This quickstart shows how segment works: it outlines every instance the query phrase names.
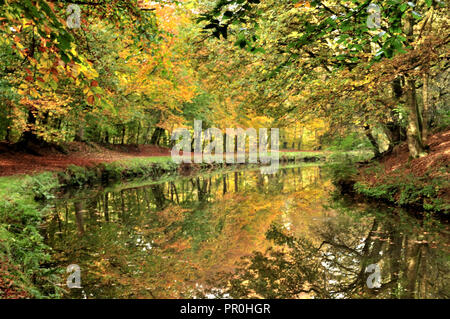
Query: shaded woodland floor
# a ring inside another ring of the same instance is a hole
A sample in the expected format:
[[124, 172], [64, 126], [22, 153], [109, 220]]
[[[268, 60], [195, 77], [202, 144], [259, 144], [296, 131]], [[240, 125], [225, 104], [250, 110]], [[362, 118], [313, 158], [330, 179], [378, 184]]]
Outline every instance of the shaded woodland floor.
[[[391, 153], [371, 165], [362, 167], [357, 181], [362, 182], [370, 187], [374, 189], [379, 186], [397, 184], [397, 185], [406, 184], [413, 182], [418, 191], [422, 190], [427, 186], [435, 185], [434, 181], [439, 181], [439, 194], [436, 196], [441, 199], [446, 203], [450, 203], [450, 189], [448, 181], [450, 180], [450, 129], [430, 136], [427, 141], [428, 149], [428, 154], [423, 157], [413, 159], [410, 157], [407, 144], [403, 143], [395, 147]], [[396, 198], [400, 197], [400, 193], [396, 193]]]
[[[420, 158], [410, 159], [407, 144], [403, 143], [395, 147], [391, 154], [387, 155], [379, 161], [381, 167], [383, 168], [385, 177], [390, 176], [412, 174], [419, 177], [423, 176], [428, 173], [429, 177], [442, 176], [443, 173], [448, 176], [448, 169], [450, 164], [450, 130], [437, 133], [429, 137], [427, 143], [429, 147], [428, 155]], [[371, 179], [372, 175], [366, 175], [365, 178], [369, 178], [369, 181], [373, 183], [382, 182], [382, 180]], [[440, 168], [446, 167], [447, 171], [443, 172]]]
[[78, 142], [66, 143], [67, 155], [52, 149], [44, 150], [40, 150], [41, 156], [33, 155], [25, 152], [15, 151], [6, 143], [0, 143], [0, 176], [6, 176], [20, 174], [28, 174], [45, 171], [56, 171], [63, 170], [69, 166], [74, 165], [86, 167], [92, 166], [96, 164], [116, 161], [131, 158], [142, 157], [165, 156], [170, 156], [170, 149], [151, 145], [110, 145], [104, 146], [92, 143], [88, 144]]

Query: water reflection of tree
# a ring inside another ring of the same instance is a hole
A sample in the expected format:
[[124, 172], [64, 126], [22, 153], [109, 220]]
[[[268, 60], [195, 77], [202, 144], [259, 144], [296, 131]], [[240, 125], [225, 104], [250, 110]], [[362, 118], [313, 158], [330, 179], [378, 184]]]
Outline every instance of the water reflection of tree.
[[[325, 220], [314, 231], [322, 243], [316, 245], [308, 238], [294, 237], [279, 226], [273, 225], [266, 235], [278, 245], [264, 253], [257, 252], [245, 258], [235, 272], [222, 274], [210, 284], [215, 287], [205, 292], [220, 296], [230, 296], [236, 298], [260, 297], [265, 298], [300, 298], [304, 297], [327, 298], [449, 298], [449, 266], [447, 261], [448, 253], [447, 246], [436, 247], [436, 242], [447, 242], [444, 234], [440, 233], [440, 226], [435, 224], [418, 226], [419, 221], [404, 214], [388, 210], [383, 212], [366, 209], [363, 214], [370, 217], [343, 217]], [[366, 273], [366, 267], [371, 264], [377, 264], [381, 270], [381, 287], [370, 289], [367, 284], [370, 273]]]
[[[251, 248], [252, 236], [243, 234], [248, 231], [248, 224], [262, 224], [257, 215], [248, 214], [250, 203], [260, 203], [265, 206], [263, 199], [248, 200], [237, 193], [242, 189], [249, 191], [255, 196], [252, 189], [252, 184], [246, 185], [245, 172], [234, 172], [230, 174], [211, 176], [200, 176], [159, 183], [153, 183], [144, 187], [129, 188], [114, 192], [101, 190], [67, 195], [70, 199], [56, 202], [53, 214], [47, 217], [49, 222], [45, 234], [49, 245], [53, 247], [58, 262], [64, 265], [75, 263], [80, 265], [83, 271], [83, 283], [84, 291], [87, 295], [108, 297], [130, 297], [134, 296], [149, 297], [189, 297], [189, 289], [184, 288], [184, 284], [194, 285], [201, 276], [211, 276], [214, 268], [215, 260], [226, 254], [230, 256], [241, 252], [244, 243]], [[227, 201], [237, 197], [247, 202], [230, 206]], [[71, 297], [81, 297], [81, 291], [71, 291]], [[267, 180], [264, 185], [265, 191], [269, 186]], [[264, 231], [258, 232], [263, 239]], [[230, 234], [230, 228], [237, 233]], [[252, 178], [258, 174], [248, 174]], [[229, 244], [239, 241], [238, 245]], [[230, 250], [224, 252], [223, 247]], [[250, 248], [245, 253], [251, 252]]]
[[[48, 216], [47, 243], [54, 248], [57, 260], [64, 265], [78, 262], [84, 271], [83, 283], [86, 293], [104, 297], [189, 297], [196, 283], [205, 283], [204, 278], [211, 278], [217, 283], [215, 274], [219, 270], [232, 271], [236, 260], [254, 250], [264, 251], [270, 244], [263, 237], [271, 222], [283, 214], [290, 223], [295, 234], [304, 233], [309, 221], [305, 222], [301, 218], [322, 216], [316, 201], [323, 198], [327, 192], [325, 183], [316, 184], [320, 179], [319, 168], [290, 169], [286, 177], [282, 173], [266, 176], [247, 171], [179, 179], [115, 191], [102, 191], [68, 195], [71, 199], [57, 203], [53, 214]], [[283, 249], [273, 249], [264, 254], [259, 253], [246, 260], [248, 273], [245, 278], [251, 282], [249, 287], [237, 272], [233, 286], [237, 291], [229, 291], [236, 297], [257, 296], [290, 298], [311, 295], [326, 298], [364, 296], [388, 297], [407, 296], [399, 293], [398, 287], [407, 289], [407, 279], [415, 279], [418, 296], [445, 296], [443, 276], [446, 272], [445, 263], [438, 259], [443, 257], [424, 243], [421, 233], [410, 229], [408, 220], [388, 218], [389, 212], [375, 218], [377, 212], [362, 212], [373, 216], [357, 220], [350, 218], [323, 220], [313, 233], [303, 238], [288, 238], [281, 229], [273, 229], [267, 236], [282, 245]], [[379, 263], [382, 269], [383, 287], [370, 291], [364, 286], [368, 275], [363, 270], [369, 263]], [[221, 281], [225, 288], [230, 278], [223, 275]], [[294, 209], [302, 212], [293, 215]]]

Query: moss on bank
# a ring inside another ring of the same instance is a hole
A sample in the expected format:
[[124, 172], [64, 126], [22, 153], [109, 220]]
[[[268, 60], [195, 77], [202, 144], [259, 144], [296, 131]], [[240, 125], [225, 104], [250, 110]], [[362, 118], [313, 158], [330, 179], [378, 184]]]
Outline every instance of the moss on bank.
[[437, 213], [441, 215], [448, 215], [450, 208], [449, 194], [450, 188], [450, 182], [447, 177], [448, 171], [447, 165], [442, 165], [442, 167], [433, 167], [433, 171], [443, 171], [442, 175], [428, 173], [418, 176], [410, 172], [405, 171], [400, 168], [392, 175], [386, 175], [384, 170], [380, 166], [378, 162], [368, 164], [363, 164], [359, 168], [353, 164], [344, 162], [340, 163], [333, 163], [328, 166], [331, 170], [331, 174], [333, 182], [342, 193], [347, 193], [358, 196], [362, 196], [369, 199], [381, 201], [401, 207], [414, 209], [423, 212], [430, 212]]
[[448, 214], [450, 208], [450, 204], [445, 197], [445, 193], [449, 190], [449, 183], [447, 179], [438, 177], [432, 178], [417, 177], [412, 175], [408, 175], [401, 178], [389, 178], [379, 184], [373, 185], [360, 181], [355, 183], [353, 187], [356, 192], [370, 198], [386, 201], [402, 207], [409, 207], [437, 213]]

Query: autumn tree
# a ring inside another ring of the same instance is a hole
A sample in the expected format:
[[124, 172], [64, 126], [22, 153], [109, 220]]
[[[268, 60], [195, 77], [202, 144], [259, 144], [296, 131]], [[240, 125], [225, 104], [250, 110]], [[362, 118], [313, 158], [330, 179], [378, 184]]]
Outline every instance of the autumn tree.
[[[416, 81], [427, 68], [440, 62], [448, 38], [444, 33], [434, 37], [432, 30], [447, 24], [444, 18], [446, 10], [440, 1], [420, 1], [416, 3], [404, 1], [377, 1], [378, 14], [371, 12], [371, 1], [286, 1], [219, 1], [201, 16], [205, 32], [219, 38], [223, 38], [256, 55], [255, 59], [258, 93], [264, 109], [273, 102], [275, 111], [281, 114], [301, 111], [316, 113], [324, 110], [336, 114], [344, 108], [356, 109], [359, 116], [358, 125], [370, 131], [379, 121], [386, 124], [394, 123], [397, 130], [402, 117], [395, 112], [399, 106], [404, 107], [407, 118], [407, 135], [411, 156], [416, 157], [424, 154], [422, 110], [418, 103]], [[390, 80], [383, 76], [383, 81], [375, 79], [374, 73], [382, 76], [377, 69], [379, 62], [391, 67], [393, 58], [399, 64]], [[366, 93], [372, 85], [381, 83], [392, 93], [389, 103], [375, 95]], [[350, 91], [340, 91], [338, 86], [329, 86], [331, 80], [336, 85], [346, 85]], [[329, 103], [319, 104], [328, 95]], [[307, 104], [299, 103], [298, 99], [307, 99]], [[357, 91], [357, 99], [353, 99], [352, 91]], [[384, 120], [383, 115], [393, 120]], [[263, 49], [265, 54], [257, 55]], [[292, 103], [294, 95], [298, 98]], [[331, 94], [339, 90], [337, 95]], [[323, 87], [317, 92], [317, 87]]]

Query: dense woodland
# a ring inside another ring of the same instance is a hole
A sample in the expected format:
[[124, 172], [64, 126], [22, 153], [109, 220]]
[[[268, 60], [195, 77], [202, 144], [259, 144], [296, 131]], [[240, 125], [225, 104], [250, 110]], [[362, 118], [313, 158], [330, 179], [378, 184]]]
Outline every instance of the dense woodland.
[[[427, 153], [427, 138], [432, 130], [445, 128], [449, 122], [448, 93], [448, 8], [443, 1], [375, 1], [381, 9], [379, 27], [368, 28], [370, 1], [268, 1], [246, 0], [145, 2], [141, 1], [5, 1], [1, 2], [0, 139], [35, 153], [45, 143], [60, 144], [74, 140], [118, 144], [149, 144], [170, 145], [170, 132], [181, 126], [193, 127], [193, 119], [204, 120], [204, 127], [281, 127], [283, 148], [313, 149], [353, 135], [352, 147], [371, 144], [377, 155], [406, 139], [413, 158]], [[71, 18], [67, 8], [72, 2], [80, 5], [80, 28], [68, 28], [66, 20]]]
[[[449, 242], [448, 237], [450, 133], [449, 3], [436, 0], [309, 0], [0, 0], [0, 298], [193, 298], [209, 296], [243, 298], [449, 298]], [[260, 174], [253, 165], [177, 165], [169, 155], [173, 132], [180, 127], [194, 131], [194, 121], [200, 120], [203, 128], [219, 128], [224, 135], [227, 128], [280, 128], [281, 168], [273, 174]], [[65, 266], [75, 263], [83, 266], [85, 290], [70, 290], [64, 285]], [[366, 286], [366, 266], [381, 265], [382, 280], [376, 290]]]

